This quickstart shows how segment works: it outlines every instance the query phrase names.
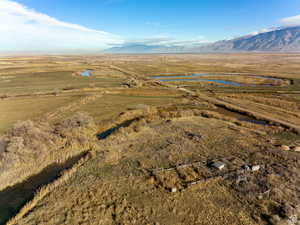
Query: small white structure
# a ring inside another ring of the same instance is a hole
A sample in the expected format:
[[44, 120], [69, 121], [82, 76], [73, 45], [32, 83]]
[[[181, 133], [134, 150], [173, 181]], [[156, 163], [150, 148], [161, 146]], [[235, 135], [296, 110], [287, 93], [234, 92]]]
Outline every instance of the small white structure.
[[294, 146], [292, 149], [297, 152], [300, 152], [300, 146]]
[[251, 168], [252, 171], [256, 171], [260, 170], [260, 165], [252, 165]]
[[251, 170], [250, 169], [249, 165], [244, 165], [243, 168], [247, 171]]
[[290, 147], [286, 145], [281, 145], [281, 149], [285, 151], [289, 151], [290, 149]]
[[211, 164], [211, 166], [217, 169], [222, 170], [225, 166], [226, 165], [222, 162], [218, 162], [220, 161], [216, 162], [215, 162]]
[[173, 193], [177, 192], [177, 188], [175, 187], [174, 186], [171, 190], [172, 194]]

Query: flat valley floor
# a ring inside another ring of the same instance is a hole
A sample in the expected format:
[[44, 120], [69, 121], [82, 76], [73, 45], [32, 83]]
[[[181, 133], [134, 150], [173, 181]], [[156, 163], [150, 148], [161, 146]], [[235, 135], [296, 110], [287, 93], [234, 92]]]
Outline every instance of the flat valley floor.
[[[262, 54], [203, 54], [113, 55], [0, 57], [0, 224], [36, 225], [83, 224], [161, 225], [198, 224], [226, 225], [267, 224], [300, 224], [300, 54]], [[223, 169], [214, 168], [215, 163], [223, 165]], [[90, 70], [89, 77], [84, 72]], [[202, 80], [194, 80], [195, 75]]]

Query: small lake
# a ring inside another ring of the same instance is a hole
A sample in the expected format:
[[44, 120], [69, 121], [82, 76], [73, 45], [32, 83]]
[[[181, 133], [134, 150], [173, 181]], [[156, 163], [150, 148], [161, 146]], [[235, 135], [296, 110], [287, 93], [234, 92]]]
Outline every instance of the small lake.
[[83, 72], [82, 71], [81, 76], [87, 77], [91, 76], [91, 72], [93, 72], [93, 70], [87, 70]]
[[218, 79], [164, 79], [159, 81], [164, 82], [174, 82], [178, 81], [191, 82], [195, 81], [206, 82], [212, 82], [220, 84], [230, 85], [234, 86], [238, 86], [239, 87], [244, 85], [242, 84], [237, 82], [229, 81]]
[[[211, 82], [224, 85], [236, 86], [237, 87], [246, 86], [250, 86], [254, 87], [259, 86], [273, 86], [270, 84], [253, 85], [249, 84], [249, 85], [236, 82], [219, 79], [203, 79], [197, 77], [221, 76], [237, 76], [239, 75], [252, 77], [261, 78], [273, 80], [281, 80], [283, 79], [266, 76], [256, 75], [231, 74], [225, 74], [205, 73], [196, 73], [183, 75], [179, 74], [171, 74], [170, 73], [166, 74], [157, 76], [152, 76], [151, 78], [160, 80], [162, 82], [179, 82], [177, 81], [186, 82], [193, 82], [197, 81], [202, 82]], [[191, 79], [184, 79], [186, 78], [193, 78]]]

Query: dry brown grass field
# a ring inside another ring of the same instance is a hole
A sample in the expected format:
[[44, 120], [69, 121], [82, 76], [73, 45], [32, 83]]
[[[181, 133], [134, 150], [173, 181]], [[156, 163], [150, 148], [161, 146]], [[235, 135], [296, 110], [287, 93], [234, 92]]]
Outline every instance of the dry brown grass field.
[[[108, 55], [0, 57], [0, 224], [105, 224], [154, 224], [158, 225], [209, 224], [243, 225], [250, 224], [300, 224], [300, 137], [300, 54], [264, 54], [212, 54]], [[208, 74], [200, 79], [225, 81], [225, 84], [215, 82], [189, 81], [193, 73]], [[212, 162], [222, 162], [225, 167], [221, 171], [212, 167]], [[175, 82], [162, 81], [176, 75], [184, 76]], [[91, 69], [90, 76], [86, 77], [80, 74]], [[260, 165], [259, 171], [252, 171], [251, 166]], [[167, 77], [162, 79], [152, 79], [159, 75]], [[236, 82], [242, 85], [233, 85], [226, 81]]]

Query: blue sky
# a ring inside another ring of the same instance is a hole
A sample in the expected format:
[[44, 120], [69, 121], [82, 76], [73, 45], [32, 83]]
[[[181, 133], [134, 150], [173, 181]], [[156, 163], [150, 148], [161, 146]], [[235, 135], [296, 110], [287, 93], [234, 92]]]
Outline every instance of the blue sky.
[[[101, 49], [124, 42], [150, 40], [172, 40], [173, 42], [190, 41], [206, 42], [235, 37], [268, 28], [284, 25], [300, 25], [300, 0], [294, 0], [181, 0], [102, 0], [14, 0], [0, 0], [0, 14], [7, 23], [7, 27], [1, 29], [5, 24], [0, 24], [0, 31], [5, 31], [9, 28], [9, 33], [18, 31], [18, 35], [9, 35], [5, 41], [6, 50], [25, 50], [31, 48], [32, 50], [67, 49], [80, 50], [97, 48]], [[22, 27], [28, 27], [30, 31], [23, 35], [26, 40], [20, 41], [15, 40], [22, 32]], [[49, 16], [48, 20], [41, 19], [35, 14]], [[64, 43], [58, 44], [60, 32]], [[80, 30], [68, 25], [81, 25]], [[52, 18], [61, 23], [51, 24]], [[22, 14], [17, 18], [12, 17], [17, 13]], [[40, 35], [32, 33], [42, 30]], [[21, 8], [16, 13], [13, 8]], [[16, 25], [15, 31], [10, 28]], [[63, 40], [72, 39], [69, 43]], [[83, 28], [89, 29], [86, 33]], [[77, 36], [77, 42], [73, 36]], [[105, 32], [101, 34], [96, 31]], [[53, 38], [54, 34], [58, 37]]]

